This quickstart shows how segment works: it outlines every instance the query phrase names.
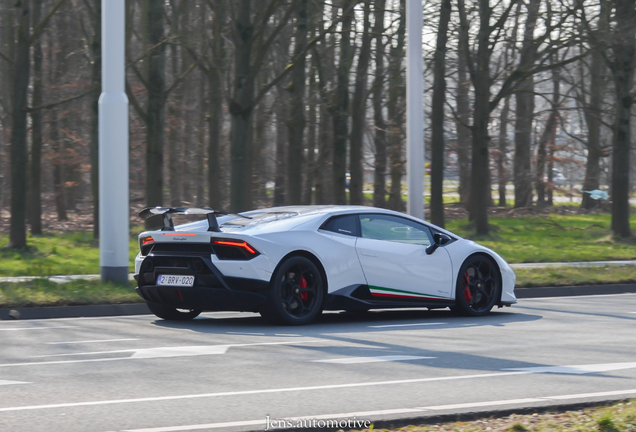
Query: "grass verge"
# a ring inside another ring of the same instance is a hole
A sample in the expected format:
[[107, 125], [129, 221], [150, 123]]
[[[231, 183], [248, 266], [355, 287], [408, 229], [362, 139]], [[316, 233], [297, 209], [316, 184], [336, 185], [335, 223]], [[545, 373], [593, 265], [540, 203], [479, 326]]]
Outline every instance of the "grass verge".
[[[59, 306], [132, 303], [141, 302], [141, 298], [134, 292], [134, 281], [127, 287], [110, 283], [104, 284], [97, 280], [76, 280], [66, 283], [59, 284], [45, 279], [35, 279], [27, 282], [0, 284], [0, 308]], [[582, 285], [591, 285], [629, 283], [636, 283], [636, 266], [605, 266], [603, 267], [560, 267], [537, 269], [516, 269], [517, 279], [517, 288]]]
[[473, 421], [445, 423], [417, 426], [408, 426], [396, 429], [370, 429], [374, 431], [397, 432], [479, 432], [483, 431], [504, 432], [623, 432], [631, 432], [636, 430], [636, 400], [583, 409], [561, 412], [548, 412], [519, 415], [515, 414], [500, 418], [485, 418]]
[[45, 279], [35, 279], [31, 281], [18, 283], [0, 283], [0, 308], [21, 307], [64, 306], [106, 304], [116, 304], [141, 302], [142, 300], [136, 293], [132, 284], [127, 287], [111, 283], [102, 283], [98, 280], [76, 280], [66, 283], [59, 284]]
[[[29, 247], [25, 250], [11, 250], [6, 248], [8, 241], [8, 235], [0, 236], [0, 276], [42, 276], [88, 274], [96, 274], [100, 273], [99, 256], [99, 246], [98, 241], [92, 238], [92, 233], [85, 232], [71, 233], [50, 232], [42, 235], [29, 235], [27, 243]], [[134, 258], [138, 251], [136, 235], [130, 242], [130, 272], [134, 271]]]
[[[611, 223], [610, 214], [557, 214], [523, 217], [490, 217], [491, 235], [484, 237], [475, 236], [473, 228], [466, 219], [451, 220], [447, 224], [448, 229], [466, 238], [472, 239], [496, 251], [510, 263], [533, 262], [590, 261], [624, 259], [636, 259], [636, 241], [634, 237], [622, 240], [613, 239], [609, 228]], [[99, 248], [91, 233], [69, 233], [51, 232], [37, 236], [28, 236], [28, 250], [17, 251], [7, 249], [8, 235], [0, 235], [0, 276], [43, 276], [99, 273]], [[133, 272], [133, 262], [138, 250], [136, 235], [144, 228], [136, 227], [131, 229], [130, 252], [130, 271]], [[636, 233], [636, 219], [631, 230]]]
[[[614, 239], [610, 230], [611, 218], [610, 214], [599, 213], [595, 214], [557, 214], [522, 217], [493, 217], [489, 219], [491, 233], [487, 236], [476, 236], [472, 225], [465, 219], [449, 221], [446, 225], [447, 229], [464, 237], [475, 241], [494, 250], [510, 263], [592, 261], [636, 259], [636, 239], [632, 237], [625, 239]], [[636, 220], [632, 219], [632, 232], [636, 232]]]
[[554, 267], [527, 269], [516, 269], [517, 281], [516, 286], [520, 288], [562, 286], [594, 285], [615, 284], [636, 283], [636, 266], [615, 266], [577, 267]]

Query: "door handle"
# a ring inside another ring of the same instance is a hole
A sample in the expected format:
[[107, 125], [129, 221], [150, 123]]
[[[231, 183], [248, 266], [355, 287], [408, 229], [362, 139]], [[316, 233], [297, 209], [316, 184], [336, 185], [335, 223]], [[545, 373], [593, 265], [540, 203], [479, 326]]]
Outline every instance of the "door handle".
[[372, 257], [377, 257], [377, 255], [367, 252], [361, 251], [360, 253], [365, 256]]

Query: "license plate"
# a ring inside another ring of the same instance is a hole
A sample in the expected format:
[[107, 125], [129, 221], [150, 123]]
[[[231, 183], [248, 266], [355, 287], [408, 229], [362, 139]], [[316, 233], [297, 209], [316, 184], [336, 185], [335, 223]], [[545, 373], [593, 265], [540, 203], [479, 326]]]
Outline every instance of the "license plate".
[[156, 285], [169, 286], [192, 287], [194, 283], [195, 277], [193, 276], [166, 275], [165, 275], [159, 275]]

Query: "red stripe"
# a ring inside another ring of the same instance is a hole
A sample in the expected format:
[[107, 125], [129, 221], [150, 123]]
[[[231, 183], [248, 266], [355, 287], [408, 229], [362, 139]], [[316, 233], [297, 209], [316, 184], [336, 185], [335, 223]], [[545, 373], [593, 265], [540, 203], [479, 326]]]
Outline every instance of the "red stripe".
[[427, 297], [412, 296], [400, 295], [394, 294], [390, 294], [378, 293], [372, 292], [372, 296], [389, 297], [409, 298], [425, 298]]

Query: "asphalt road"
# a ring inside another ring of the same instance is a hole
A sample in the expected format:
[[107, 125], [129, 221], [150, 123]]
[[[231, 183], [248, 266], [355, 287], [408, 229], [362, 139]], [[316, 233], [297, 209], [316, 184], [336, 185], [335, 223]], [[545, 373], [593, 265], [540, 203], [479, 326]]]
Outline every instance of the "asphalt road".
[[363, 314], [325, 313], [316, 323], [303, 327], [280, 327], [269, 325], [253, 314], [211, 313], [187, 323], [170, 323], [147, 316], [10, 321], [0, 321], [0, 430], [16, 432], [124, 431], [155, 432], [203, 430], [265, 430], [266, 419], [303, 418], [305, 424], [326, 419], [365, 420], [411, 417], [480, 410], [535, 406], [636, 397], [636, 294], [530, 299], [482, 318], [458, 318], [445, 311], [382, 311]]

